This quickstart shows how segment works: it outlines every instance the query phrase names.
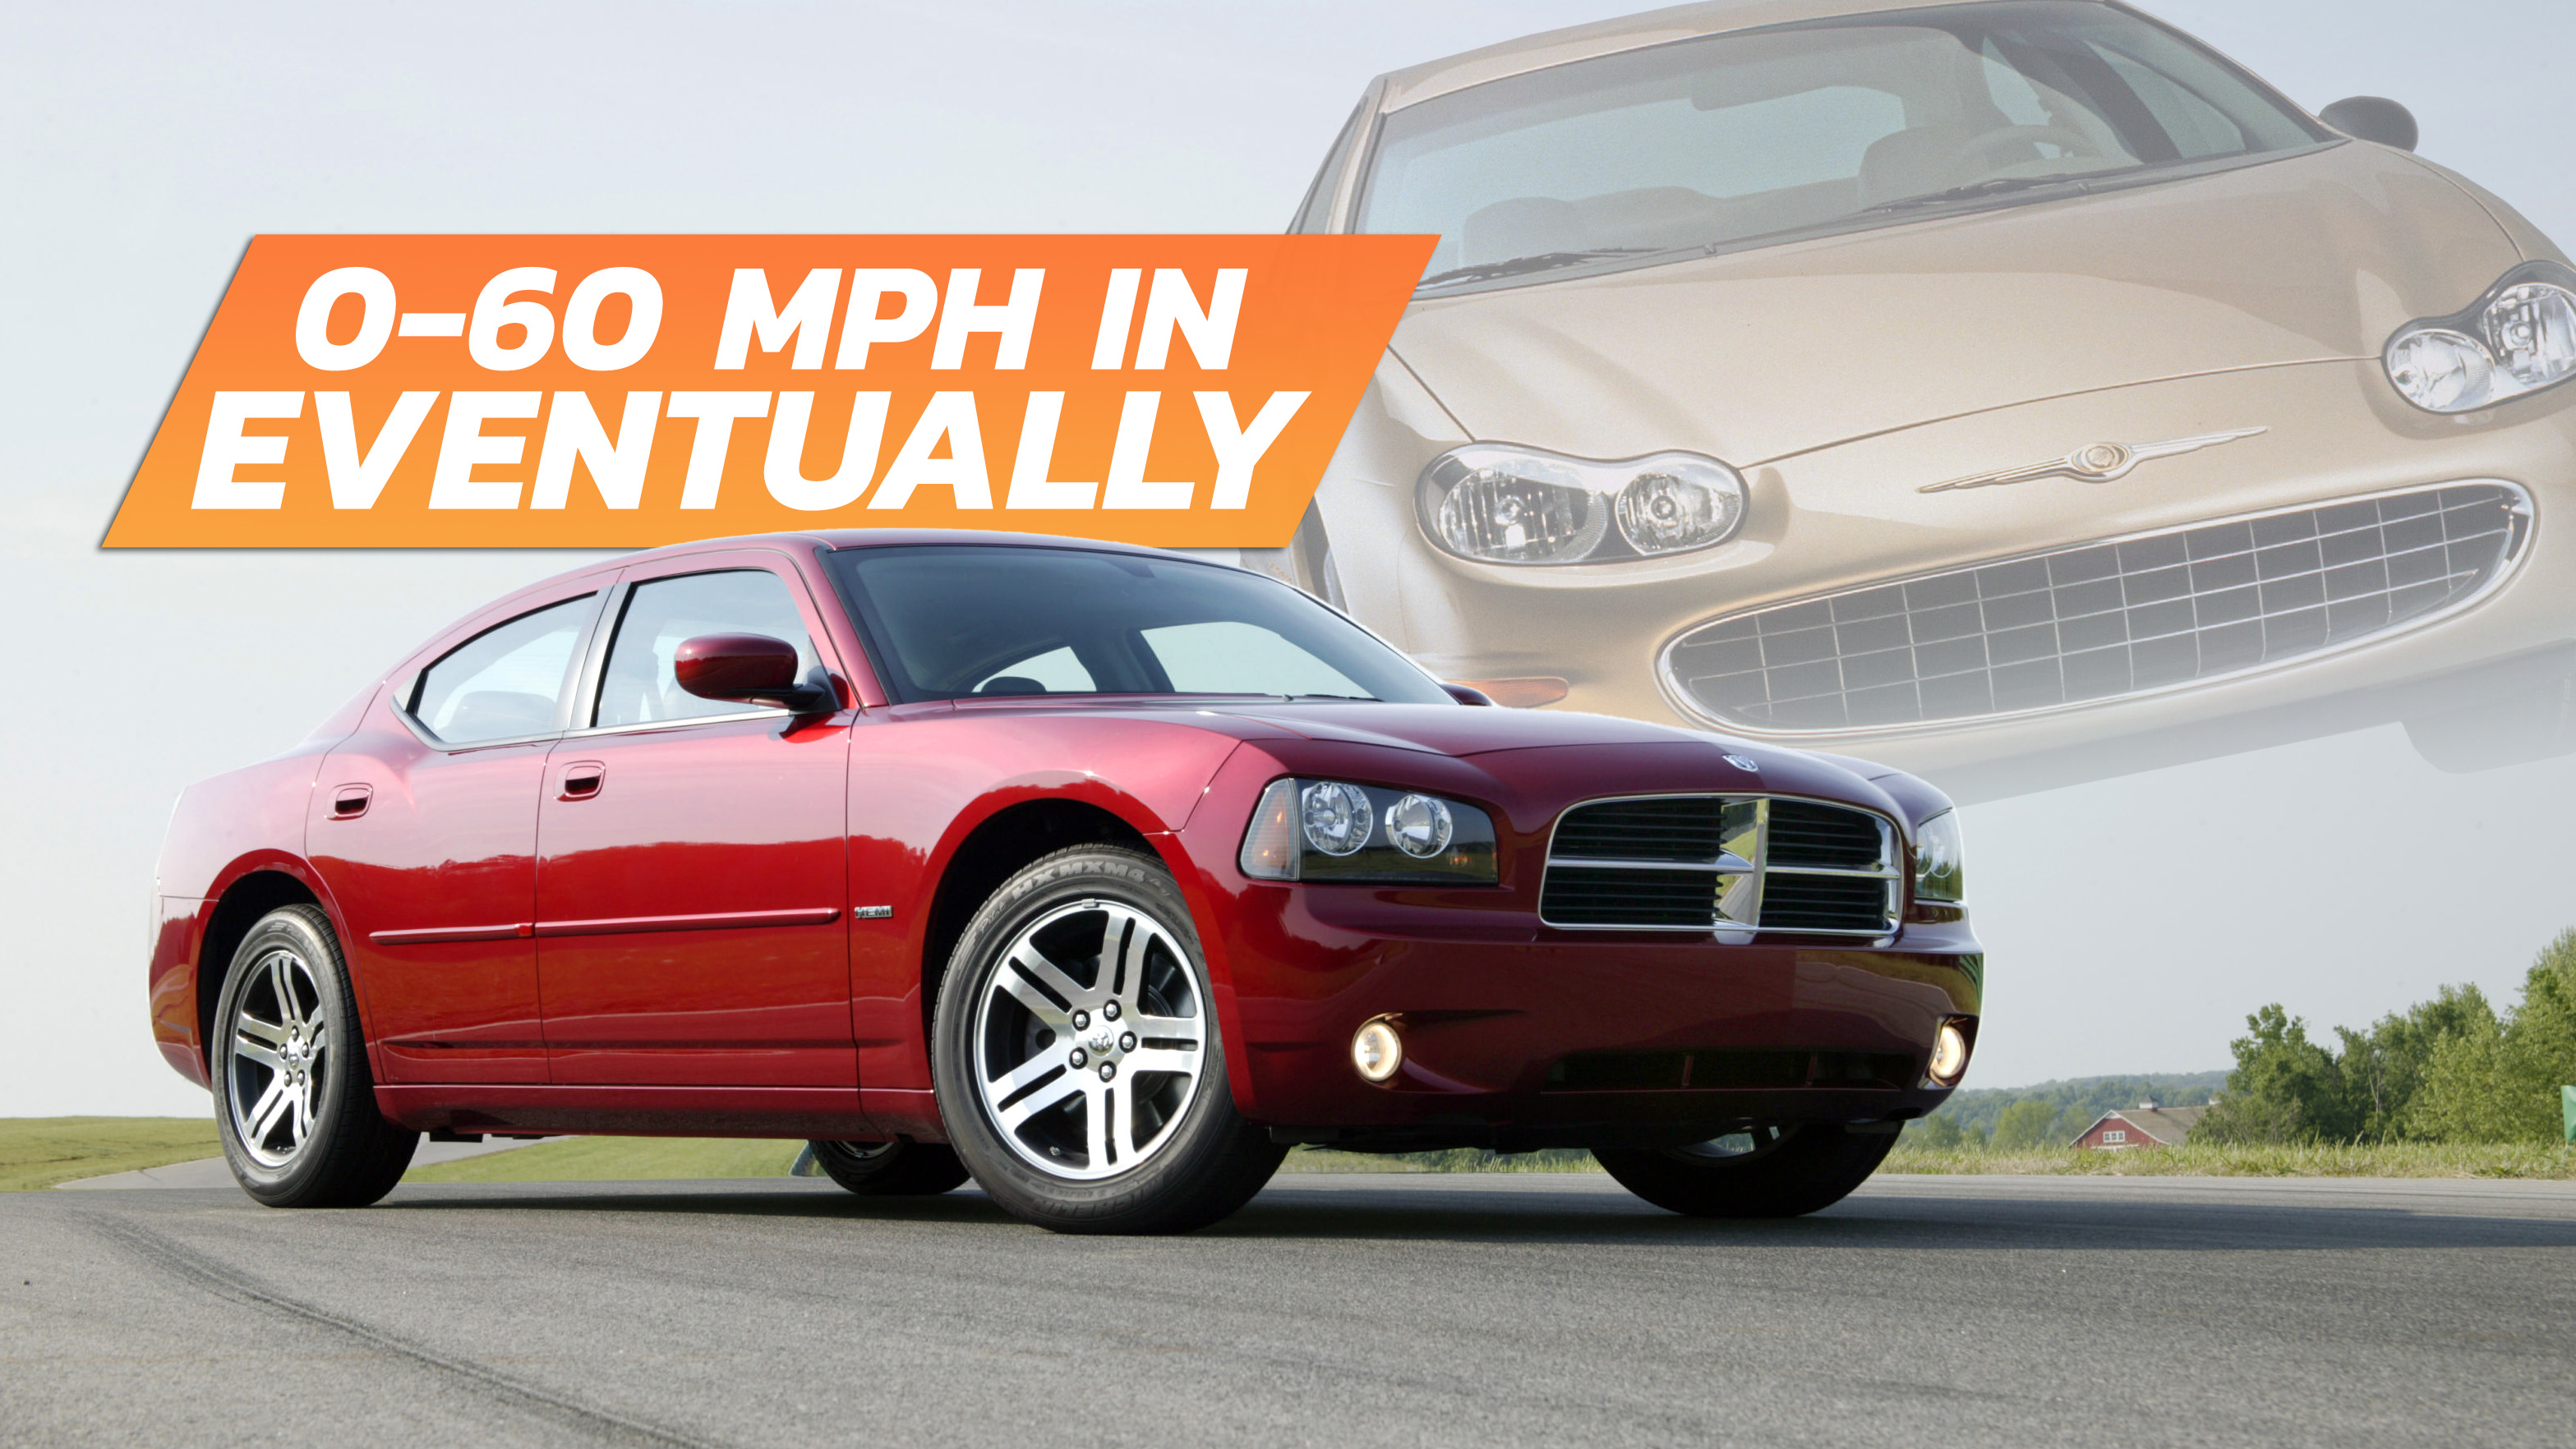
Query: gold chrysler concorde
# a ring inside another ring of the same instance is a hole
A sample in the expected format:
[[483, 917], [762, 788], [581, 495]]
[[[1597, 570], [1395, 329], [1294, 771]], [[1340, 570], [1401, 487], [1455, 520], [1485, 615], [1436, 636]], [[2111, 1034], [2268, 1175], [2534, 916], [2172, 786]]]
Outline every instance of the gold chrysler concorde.
[[1723, 0], [1550, 33], [1389, 74], [1372, 83], [1299, 211], [1299, 232], [1438, 233], [1442, 240], [1293, 547], [1253, 562], [1323, 593], [1440, 673], [1518, 705], [1556, 704], [1870, 755], [1986, 797], [2397, 719], [2436, 765], [2465, 768], [2575, 749], [2576, 533], [2550, 522], [2576, 502], [2575, 282], [2559, 250], [2499, 199], [2411, 153], [2416, 123], [2397, 103], [2363, 96], [2310, 115], [2234, 64], [2137, 10], [2096, 0]]

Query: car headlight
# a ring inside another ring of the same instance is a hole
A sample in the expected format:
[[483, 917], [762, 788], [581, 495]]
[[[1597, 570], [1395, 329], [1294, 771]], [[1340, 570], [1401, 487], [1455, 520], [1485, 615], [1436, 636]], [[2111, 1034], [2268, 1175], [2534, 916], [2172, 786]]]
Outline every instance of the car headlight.
[[1587, 460], [1504, 444], [1476, 443], [1452, 449], [1426, 467], [1417, 486], [1417, 504], [1423, 526], [1435, 545], [1464, 559], [1518, 565], [1553, 565], [1661, 556], [1720, 544], [1740, 530], [1747, 511], [1747, 487], [1734, 469], [1712, 458], [1686, 452], [1664, 452], [1621, 461]]
[[1257, 879], [1379, 883], [1492, 884], [1498, 879], [1494, 830], [1490, 817], [1478, 807], [1419, 792], [1312, 779], [1284, 779], [1272, 782], [1261, 795], [1238, 853], [1244, 874]]
[[1963, 836], [1956, 811], [1944, 811], [1916, 826], [1915, 873], [1915, 895], [1919, 901], [1956, 902], [1964, 901], [1963, 856]]
[[2420, 408], [2443, 414], [2471, 411], [2555, 385], [2576, 373], [2576, 271], [2543, 261], [2515, 268], [2469, 308], [2447, 317], [2417, 320], [2392, 335], [2382, 355], [2389, 378], [2403, 397]]

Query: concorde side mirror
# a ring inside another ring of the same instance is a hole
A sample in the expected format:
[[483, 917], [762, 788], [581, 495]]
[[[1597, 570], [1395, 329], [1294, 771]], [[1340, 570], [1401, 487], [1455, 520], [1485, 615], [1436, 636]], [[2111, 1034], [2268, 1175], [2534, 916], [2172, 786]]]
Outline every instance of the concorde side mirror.
[[2317, 114], [2327, 125], [2349, 136], [2412, 152], [2420, 139], [2417, 121], [2406, 107], [2394, 100], [2376, 96], [2353, 96], [2326, 106]]
[[1494, 700], [1484, 692], [1471, 686], [1454, 682], [1442, 682], [1442, 689], [1455, 701], [1463, 705], [1478, 706], [1494, 706]]
[[832, 691], [819, 677], [800, 681], [797, 671], [798, 653], [792, 645], [772, 637], [754, 634], [723, 634], [692, 637], [678, 646], [674, 658], [674, 676], [680, 687], [691, 695], [711, 700], [782, 707], [801, 713], [825, 712], [838, 705]]

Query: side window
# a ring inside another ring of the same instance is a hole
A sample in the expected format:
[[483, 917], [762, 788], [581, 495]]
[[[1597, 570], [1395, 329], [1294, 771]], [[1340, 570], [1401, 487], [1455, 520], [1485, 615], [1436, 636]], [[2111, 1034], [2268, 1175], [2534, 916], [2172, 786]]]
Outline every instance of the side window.
[[466, 745], [554, 731], [558, 708], [577, 666], [575, 647], [597, 596], [586, 595], [520, 617], [488, 630], [459, 646], [422, 672], [410, 704], [410, 713], [443, 742]]
[[641, 583], [629, 592], [609, 655], [594, 723], [604, 727], [673, 721], [746, 712], [746, 705], [700, 698], [679, 688], [673, 663], [679, 646], [692, 637], [714, 634], [761, 634], [795, 646], [800, 677], [813, 669], [818, 657], [786, 582], [767, 570], [745, 569], [682, 576]]

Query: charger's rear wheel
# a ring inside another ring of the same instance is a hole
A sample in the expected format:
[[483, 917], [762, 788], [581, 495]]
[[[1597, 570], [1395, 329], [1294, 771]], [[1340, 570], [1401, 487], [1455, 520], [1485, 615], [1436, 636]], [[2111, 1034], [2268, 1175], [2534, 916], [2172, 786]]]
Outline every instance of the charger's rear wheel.
[[1766, 1125], [1677, 1149], [1595, 1149], [1594, 1155], [1612, 1177], [1645, 1201], [1683, 1215], [1722, 1218], [1779, 1218], [1813, 1213], [1841, 1200], [1875, 1172], [1897, 1140], [1896, 1133], [1849, 1132], [1838, 1124]]
[[810, 1143], [817, 1167], [845, 1190], [863, 1196], [932, 1196], [946, 1193], [967, 1182], [969, 1174], [952, 1149], [944, 1145], [906, 1141], [864, 1142], [815, 1140]]
[[1236, 1114], [1227, 1081], [1226, 1061], [1194, 929], [1178, 888], [1160, 862], [1133, 850], [1084, 845], [1047, 856], [1012, 877], [985, 903], [960, 938], [941, 988], [934, 1023], [934, 1078], [941, 1112], [958, 1155], [983, 1189], [1003, 1208], [1026, 1220], [1061, 1232], [1185, 1232], [1232, 1214], [1268, 1180], [1286, 1151]]
[[387, 1194], [406, 1171], [420, 1136], [380, 1117], [345, 965], [328, 917], [315, 906], [293, 905], [274, 910], [254, 924], [237, 950], [217, 1004], [211, 1048], [219, 1138], [237, 1181], [252, 1198], [272, 1207], [364, 1206]]

